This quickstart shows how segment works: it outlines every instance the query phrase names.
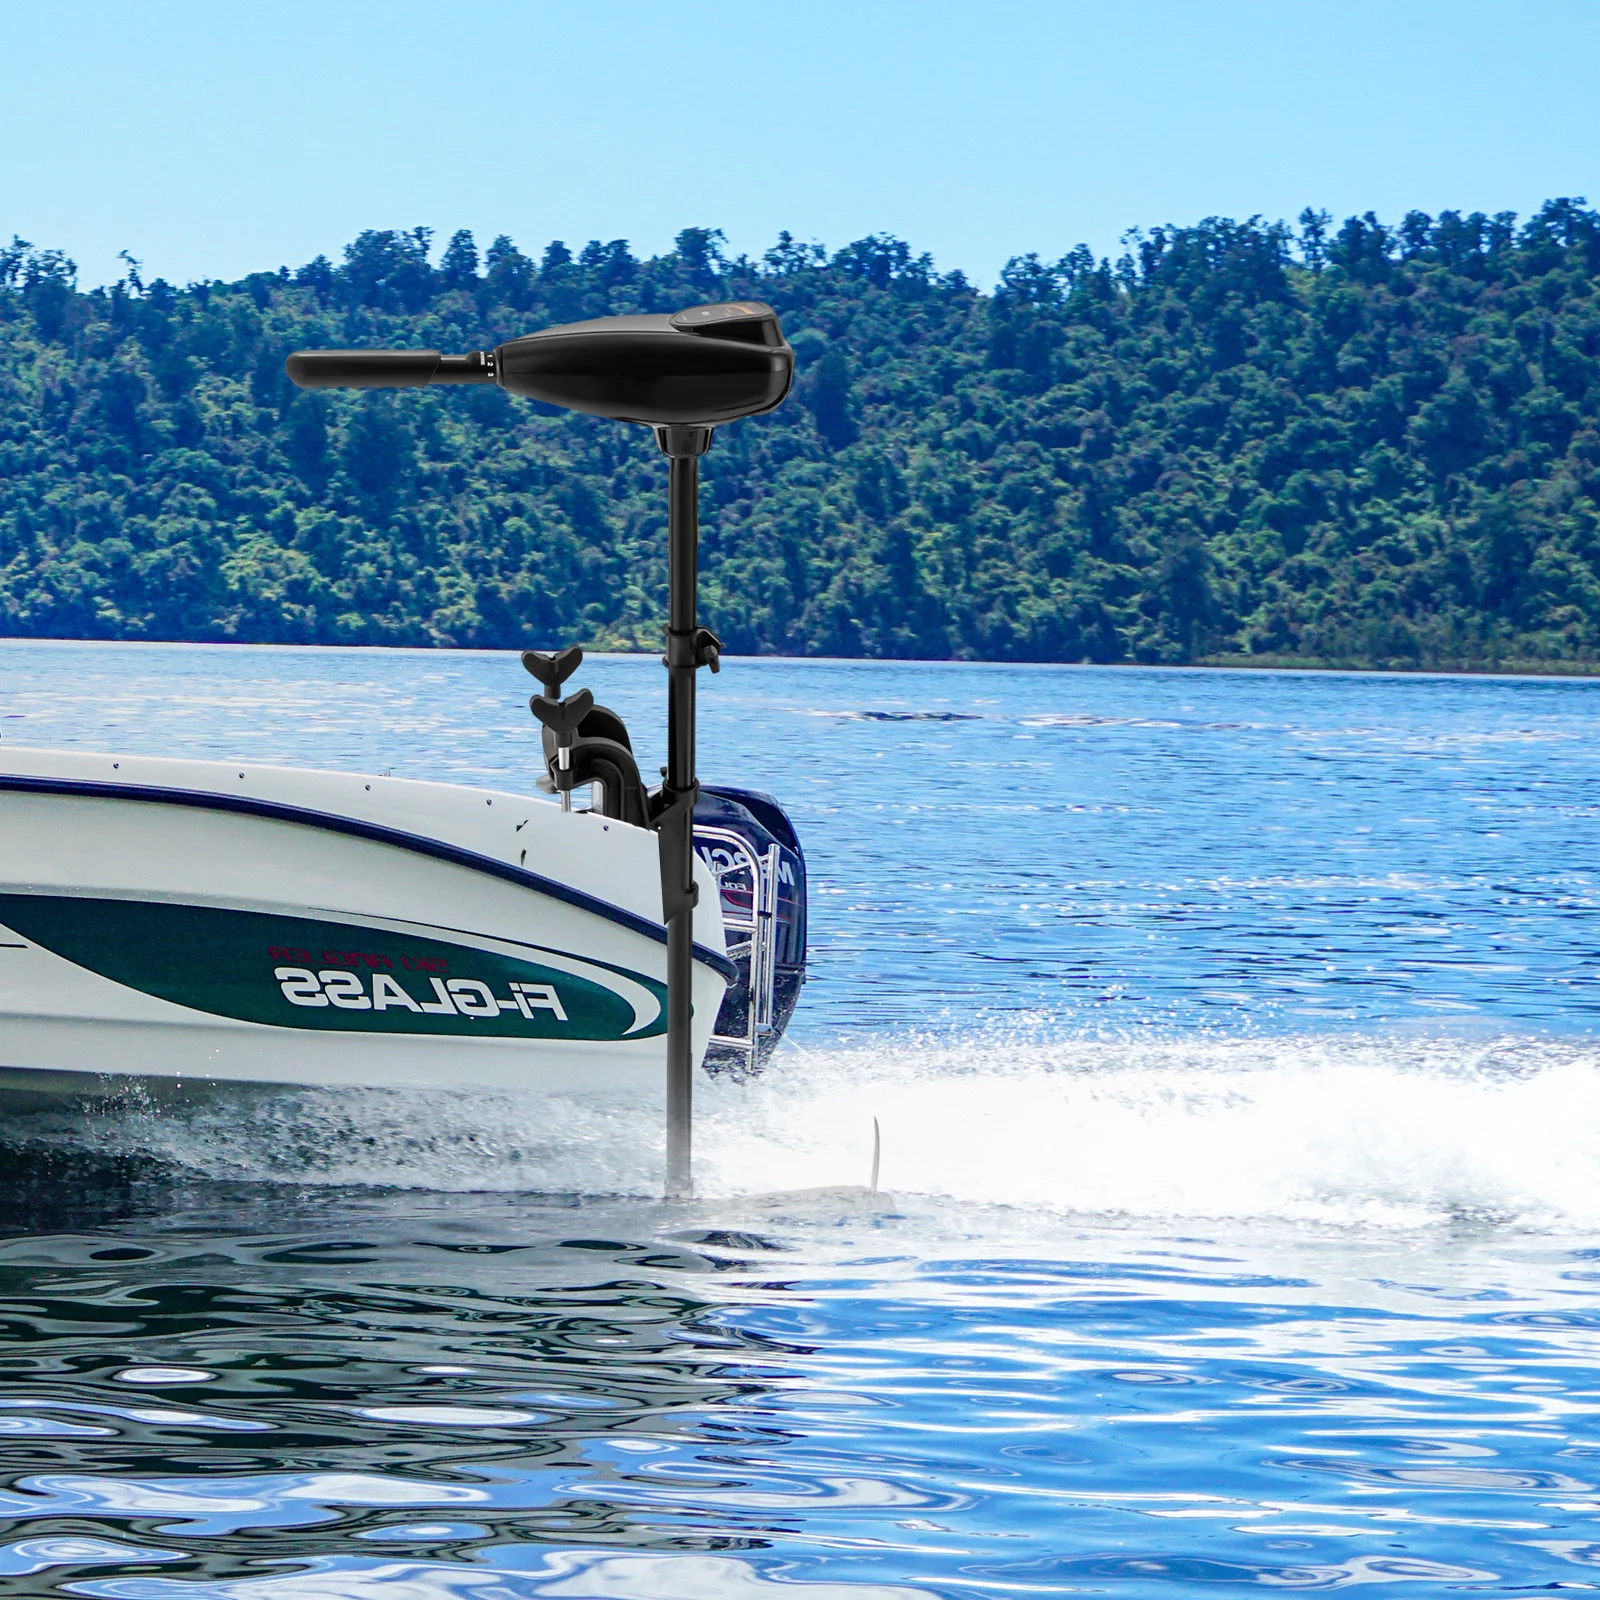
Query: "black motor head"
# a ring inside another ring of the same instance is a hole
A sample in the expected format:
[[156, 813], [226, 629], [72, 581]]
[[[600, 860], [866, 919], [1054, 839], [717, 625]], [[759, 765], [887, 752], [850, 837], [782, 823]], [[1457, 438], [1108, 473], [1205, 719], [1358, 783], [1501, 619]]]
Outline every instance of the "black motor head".
[[290, 380], [305, 388], [379, 388], [495, 382], [511, 393], [567, 409], [658, 427], [709, 427], [774, 409], [789, 394], [795, 358], [771, 306], [751, 300], [693, 307], [675, 314], [616, 316], [554, 327], [501, 345], [494, 351], [452, 356], [433, 351], [296, 351], [285, 364]]
[[511, 393], [599, 416], [659, 426], [719, 424], [773, 409], [786, 397], [792, 382], [794, 357], [771, 307], [759, 302], [734, 302], [691, 308], [673, 315], [618, 316], [556, 327], [506, 343], [495, 351], [497, 382]]

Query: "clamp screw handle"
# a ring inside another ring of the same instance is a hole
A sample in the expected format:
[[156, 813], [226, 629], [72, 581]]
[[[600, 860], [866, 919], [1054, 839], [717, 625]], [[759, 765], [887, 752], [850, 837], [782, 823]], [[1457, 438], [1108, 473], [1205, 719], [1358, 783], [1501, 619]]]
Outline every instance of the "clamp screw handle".
[[571, 696], [558, 700], [548, 696], [533, 696], [529, 703], [532, 714], [556, 736], [558, 742], [564, 747], [570, 747], [581, 723], [594, 707], [594, 699], [591, 690], [581, 689]]
[[577, 669], [584, 657], [580, 646], [572, 646], [554, 654], [529, 650], [521, 653], [521, 662], [525, 669], [539, 681], [550, 695], [559, 695], [562, 685]]

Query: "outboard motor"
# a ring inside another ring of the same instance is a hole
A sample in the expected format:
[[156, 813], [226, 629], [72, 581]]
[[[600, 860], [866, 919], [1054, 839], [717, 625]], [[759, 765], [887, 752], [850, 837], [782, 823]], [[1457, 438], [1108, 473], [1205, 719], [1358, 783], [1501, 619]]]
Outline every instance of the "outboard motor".
[[740, 977], [726, 992], [704, 1062], [709, 1070], [745, 1075], [758, 1069], [771, 1055], [793, 1015], [805, 977], [807, 900], [805, 859], [791, 821], [775, 799], [761, 792], [723, 786], [703, 786], [694, 813], [694, 848], [718, 878], [728, 956], [739, 966]]
[[[693, 847], [717, 878], [728, 954], [740, 973], [725, 994], [704, 1061], [707, 1070], [746, 1076], [768, 1060], [793, 1015], [806, 972], [806, 871], [803, 853], [790, 819], [771, 795], [725, 786], [702, 786], [693, 816]], [[650, 827], [663, 806], [660, 790], [645, 789], [622, 717], [595, 702], [587, 689], [559, 699], [565, 681], [582, 661], [582, 648], [571, 647], [558, 653], [523, 652], [522, 664], [546, 689], [530, 699], [530, 709], [541, 723], [546, 775], [538, 784], [570, 807], [573, 791], [588, 787], [591, 811], [634, 826]]]

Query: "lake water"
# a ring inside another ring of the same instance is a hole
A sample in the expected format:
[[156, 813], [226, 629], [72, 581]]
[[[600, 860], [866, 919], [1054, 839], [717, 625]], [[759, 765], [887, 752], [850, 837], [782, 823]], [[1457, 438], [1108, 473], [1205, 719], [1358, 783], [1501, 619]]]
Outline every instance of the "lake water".
[[[0, 1594], [231, 1600], [760, 1600], [1096, 1594], [1157, 1597], [1389, 1585], [1419, 1595], [1600, 1587], [1600, 682], [734, 660], [702, 683], [702, 775], [772, 790], [794, 813], [814, 875], [812, 975], [788, 1046], [760, 1081], [700, 1085], [695, 1203], [659, 1203], [660, 1129], [627, 1103], [541, 1111], [508, 1095], [285, 1094], [248, 1109], [13, 1118], [0, 1183]], [[248, 758], [516, 787], [532, 781], [537, 746], [514, 658], [488, 654], [0, 644], [3, 742]], [[658, 763], [665, 677], [654, 659], [596, 658], [579, 679], [627, 717], [648, 770]], [[878, 1118], [890, 1208], [764, 1203], [769, 1190], [866, 1180]]]

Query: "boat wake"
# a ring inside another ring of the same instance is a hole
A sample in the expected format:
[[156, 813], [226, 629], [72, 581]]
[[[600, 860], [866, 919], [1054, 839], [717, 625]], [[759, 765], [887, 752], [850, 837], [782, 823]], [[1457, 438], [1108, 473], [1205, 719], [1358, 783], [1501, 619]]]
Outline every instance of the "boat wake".
[[[923, 1039], [783, 1054], [753, 1082], [701, 1081], [696, 1093], [697, 1186], [702, 1198], [731, 1200], [811, 1185], [866, 1183], [876, 1117], [883, 1130], [882, 1184], [905, 1208], [1004, 1207], [1057, 1216], [1272, 1219], [1323, 1225], [1414, 1228], [1469, 1221], [1554, 1231], [1600, 1223], [1600, 1047], [1573, 1039], [1428, 1035], [1054, 1040], [993, 1033], [970, 1039]], [[7, 1115], [8, 1139], [31, 1148], [92, 1148], [100, 1161], [143, 1162], [180, 1176], [250, 1182], [584, 1195], [656, 1195], [662, 1159], [659, 1099], [520, 1098], [510, 1093], [304, 1090], [185, 1105], [139, 1103], [137, 1097], [76, 1111]]]

